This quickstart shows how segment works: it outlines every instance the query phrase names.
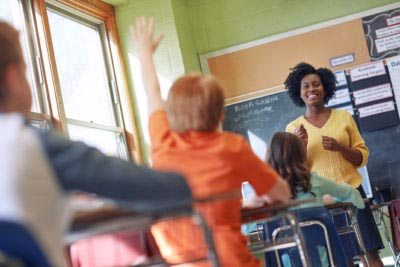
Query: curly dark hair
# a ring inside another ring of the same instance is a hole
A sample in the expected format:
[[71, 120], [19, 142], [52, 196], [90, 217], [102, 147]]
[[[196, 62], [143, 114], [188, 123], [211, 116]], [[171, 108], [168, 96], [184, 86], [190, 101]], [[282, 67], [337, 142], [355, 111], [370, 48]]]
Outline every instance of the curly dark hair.
[[307, 75], [311, 74], [315, 74], [319, 76], [323, 85], [325, 92], [324, 100], [324, 104], [328, 103], [329, 100], [335, 95], [336, 87], [336, 83], [337, 83], [335, 74], [330, 70], [326, 68], [320, 68], [316, 69], [311, 65], [305, 62], [301, 62], [291, 69], [291, 71], [284, 83], [290, 97], [295, 105], [302, 107], [306, 106], [304, 102], [300, 96], [301, 84], [301, 80]]
[[314, 194], [311, 191], [310, 171], [307, 162], [306, 149], [300, 138], [293, 134], [285, 132], [276, 132], [272, 137], [269, 143], [266, 160], [270, 165], [280, 176], [286, 180], [289, 185], [292, 194], [292, 198], [295, 198], [297, 193], [302, 192]]

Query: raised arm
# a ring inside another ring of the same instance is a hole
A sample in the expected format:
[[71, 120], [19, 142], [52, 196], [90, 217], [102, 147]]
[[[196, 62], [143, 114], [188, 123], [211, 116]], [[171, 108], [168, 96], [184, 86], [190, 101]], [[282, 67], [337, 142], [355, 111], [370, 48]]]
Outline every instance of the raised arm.
[[137, 55], [140, 63], [141, 69], [141, 73], [145, 91], [147, 95], [148, 107], [149, 115], [155, 111], [164, 108], [164, 104], [162, 98], [161, 98], [159, 82], [157, 75], [156, 70], [153, 59], [153, 54], [158, 46], [163, 37], [162, 33], [156, 40], [153, 36], [154, 30], [154, 19], [150, 18], [148, 22], [145, 17], [141, 17], [136, 20], [135, 27], [131, 26], [130, 29], [132, 35], [135, 41], [137, 51]]

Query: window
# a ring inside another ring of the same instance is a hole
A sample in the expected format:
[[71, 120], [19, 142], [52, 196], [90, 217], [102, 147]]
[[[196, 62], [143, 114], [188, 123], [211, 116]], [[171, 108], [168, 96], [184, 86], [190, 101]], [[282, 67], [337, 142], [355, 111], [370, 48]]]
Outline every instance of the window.
[[27, 64], [27, 79], [30, 85], [32, 92], [33, 99], [31, 111], [37, 113], [44, 112], [44, 108], [42, 106], [42, 101], [40, 98], [40, 92], [38, 89], [38, 85], [36, 81], [36, 77], [34, 67], [34, 63], [36, 59], [33, 55], [33, 48], [34, 44], [29, 41], [29, 37], [32, 33], [27, 24], [27, 15], [22, 4], [20, 0], [2, 0], [0, 3], [0, 18], [6, 21], [11, 24], [20, 31], [21, 35], [21, 44], [25, 61]]
[[[90, 4], [77, 0], [0, 0], [0, 18], [14, 25], [21, 33], [21, 42], [27, 67], [27, 77], [32, 90], [33, 100], [31, 116], [31, 124], [36, 127], [45, 128], [52, 124], [66, 134], [69, 138], [82, 141], [99, 149], [107, 154], [126, 159], [133, 158], [140, 161], [139, 153], [135, 150], [135, 137], [133, 115], [127, 112], [130, 102], [123, 90], [127, 90], [120, 73], [123, 68], [120, 64], [116, 40], [116, 34], [113, 10], [110, 6], [98, 0], [92, 0]], [[127, 139], [132, 140], [128, 145]]]
[[123, 129], [119, 127], [120, 112], [118, 102], [118, 96], [113, 86], [114, 82], [106, 55], [107, 47], [102, 38], [105, 34], [104, 27], [101, 22], [90, 21], [52, 6], [48, 5], [47, 10], [57, 69], [69, 132], [71, 138], [81, 140], [99, 148], [104, 152], [116, 156], [126, 158], [126, 150], [122, 149], [123, 140], [122, 135]]

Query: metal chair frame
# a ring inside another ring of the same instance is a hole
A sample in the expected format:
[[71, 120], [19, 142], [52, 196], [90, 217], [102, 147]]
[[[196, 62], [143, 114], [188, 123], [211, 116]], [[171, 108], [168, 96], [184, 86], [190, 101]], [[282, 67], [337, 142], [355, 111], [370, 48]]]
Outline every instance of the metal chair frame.
[[[334, 261], [333, 253], [331, 247], [330, 241], [327, 228], [326, 227], [323, 223], [317, 220], [308, 220], [310, 221], [305, 221], [299, 222], [299, 224], [300, 228], [305, 227], [309, 227], [314, 225], [318, 225], [319, 226], [323, 229], [325, 241], [326, 244], [329, 257], [329, 261], [331, 266], [335, 266]], [[274, 230], [272, 234], [273, 241], [275, 242], [277, 237], [280, 232], [289, 230], [292, 228], [291, 225], [284, 225], [286, 226], [279, 227]], [[281, 267], [280, 259], [279, 258], [279, 254], [277, 250], [275, 250], [275, 255], [278, 263], [278, 267]]]
[[[358, 223], [357, 214], [358, 216], [358, 209], [351, 203], [345, 202], [341, 202], [343, 203], [339, 203], [326, 206], [328, 210], [332, 217], [336, 215], [343, 214], [347, 214], [346, 218], [347, 226], [337, 228], [338, 235], [342, 235], [350, 233], [354, 233], [362, 254], [363, 255], [359, 255], [364, 258], [364, 262], [367, 263], [365, 267], [369, 267], [370, 265], [366, 256], [367, 252], [366, 250], [364, 241]], [[347, 221], [347, 218], [349, 218], [350, 222]]]
[[307, 252], [305, 240], [300, 228], [300, 224], [297, 220], [296, 216], [292, 212], [288, 211], [274, 217], [275, 219], [280, 216], [287, 219], [288, 222], [287, 229], [293, 229], [293, 233], [291, 237], [287, 238], [277, 239], [276, 237], [277, 235], [276, 228], [273, 233], [273, 238], [272, 242], [266, 242], [261, 239], [262, 233], [257, 229], [257, 234], [259, 238], [259, 242], [250, 246], [249, 249], [252, 254], [256, 254], [261, 253], [274, 251], [277, 258], [278, 266], [281, 267], [278, 251], [284, 249], [293, 247], [297, 247], [299, 252], [301, 261], [303, 266], [310, 266], [311, 262], [309, 256]]
[[[276, 254], [279, 250], [297, 246], [299, 252], [300, 258], [303, 266], [310, 266], [311, 262], [307, 252], [305, 240], [300, 228], [301, 227], [293, 211], [288, 208], [293, 207], [303, 204], [316, 201], [313, 199], [308, 199], [306, 200], [293, 200], [286, 203], [276, 204], [248, 210], [245, 214], [242, 211], [242, 220], [246, 223], [252, 222], [259, 223], [274, 220], [278, 218], [286, 219], [290, 228], [293, 229], [293, 233], [291, 237], [287, 238], [274, 239], [271, 241], [267, 242], [263, 240], [263, 235], [262, 230], [258, 229], [255, 234], [257, 241], [249, 244], [249, 250], [252, 254], [256, 254], [275, 251]], [[280, 264], [279, 258], [278, 263]]]

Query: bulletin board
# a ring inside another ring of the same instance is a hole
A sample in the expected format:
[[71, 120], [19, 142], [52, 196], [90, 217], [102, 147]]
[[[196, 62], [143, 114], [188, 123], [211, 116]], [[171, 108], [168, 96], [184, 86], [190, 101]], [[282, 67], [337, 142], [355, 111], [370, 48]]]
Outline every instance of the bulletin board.
[[[219, 78], [226, 89], [226, 98], [238, 97], [258, 91], [281, 86], [289, 72], [289, 68], [294, 66], [298, 63], [304, 61], [316, 66], [327, 67], [335, 71], [370, 62], [370, 57], [364, 31], [362, 17], [381, 12], [386, 9], [400, 8], [400, 4], [394, 4], [384, 7], [315, 25], [275, 36], [268, 37], [232, 47], [200, 55], [200, 60], [203, 72], [212, 74]], [[350, 55], [353, 59], [344, 61], [344, 64], [331, 66], [331, 60], [345, 58]]]

